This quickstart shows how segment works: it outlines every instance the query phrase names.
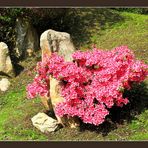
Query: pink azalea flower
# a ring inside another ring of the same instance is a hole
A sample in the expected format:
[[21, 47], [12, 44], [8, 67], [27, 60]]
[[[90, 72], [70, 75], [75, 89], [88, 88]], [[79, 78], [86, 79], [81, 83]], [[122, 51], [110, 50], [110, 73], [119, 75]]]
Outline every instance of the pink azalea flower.
[[83, 120], [83, 122], [98, 125], [104, 122], [106, 117], [109, 113], [108, 109], [115, 105], [119, 106], [121, 107], [129, 102], [128, 98], [123, 98], [124, 89], [132, 89], [132, 82], [140, 83], [147, 77], [148, 73], [148, 66], [140, 61], [136, 60], [132, 51], [126, 46], [121, 46], [109, 51], [105, 51], [95, 48], [91, 51], [82, 52], [77, 50], [72, 56], [75, 62], [65, 62], [63, 57], [59, 56], [55, 53], [49, 57], [45, 55], [43, 62], [38, 62], [36, 68], [37, 74], [34, 79], [33, 83], [27, 86], [28, 98], [33, 98], [38, 95], [43, 96], [50, 96], [49, 87], [49, 75], [51, 75], [58, 80], [62, 82], [60, 86], [61, 86], [61, 96], [64, 97], [65, 101], [58, 104], [55, 109], [56, 113], [60, 116], [77, 116]]

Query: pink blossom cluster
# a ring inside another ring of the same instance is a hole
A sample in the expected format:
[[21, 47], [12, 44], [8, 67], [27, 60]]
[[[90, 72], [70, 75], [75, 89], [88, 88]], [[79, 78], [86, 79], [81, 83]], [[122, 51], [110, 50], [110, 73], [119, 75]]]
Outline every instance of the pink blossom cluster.
[[27, 97], [32, 99], [33, 97], [34, 99], [37, 95], [42, 96], [48, 96], [49, 94], [49, 75], [47, 75], [48, 69], [48, 65], [47, 67], [45, 62], [38, 62], [35, 71], [36, 69], [36, 75], [33, 82], [34, 83], [28, 84], [27, 89]]
[[58, 80], [62, 82], [60, 84], [61, 88], [61, 95], [66, 101], [57, 104], [55, 111], [61, 117], [65, 115], [70, 116], [77, 116], [83, 120], [83, 122], [98, 125], [104, 122], [105, 118], [109, 113], [108, 109], [115, 105], [119, 106], [121, 107], [129, 102], [128, 98], [123, 98], [124, 89], [131, 89], [133, 81], [139, 83], [145, 79], [148, 74], [148, 66], [142, 62], [135, 59], [133, 52], [126, 46], [122, 46], [114, 49], [110, 51], [105, 51], [95, 48], [90, 51], [80, 52], [82, 51], [77, 51], [72, 55], [73, 59], [73, 62], [65, 62], [63, 58], [55, 53], [50, 57], [46, 57], [44, 62], [39, 62], [37, 67], [37, 71], [38, 75], [35, 78], [33, 83], [28, 85], [27, 89], [28, 91], [28, 97], [33, 98], [38, 94], [42, 96], [45, 95], [49, 95], [49, 75], [51, 75]]

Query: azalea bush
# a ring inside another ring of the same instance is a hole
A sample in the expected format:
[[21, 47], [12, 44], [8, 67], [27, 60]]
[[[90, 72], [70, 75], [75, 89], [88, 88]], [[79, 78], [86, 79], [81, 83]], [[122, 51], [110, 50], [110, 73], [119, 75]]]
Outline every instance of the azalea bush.
[[55, 109], [56, 114], [61, 117], [65, 115], [68, 116], [76, 116], [80, 118], [84, 123], [88, 123], [98, 125], [104, 122], [106, 117], [109, 113], [109, 109], [115, 106], [121, 107], [129, 102], [128, 98], [123, 98], [124, 90], [131, 90], [133, 82], [139, 83], [143, 81], [147, 77], [148, 73], [148, 66], [141, 61], [135, 59], [133, 52], [126, 46], [122, 46], [114, 49], [110, 51], [105, 51], [98, 49], [94, 47], [91, 51], [86, 51], [84, 52], [80, 51], [76, 51], [72, 56], [74, 61], [68, 62], [64, 61], [64, 58], [54, 53], [50, 57], [46, 56], [42, 62], [37, 63], [36, 71], [37, 73], [32, 84], [27, 85], [28, 98], [33, 98], [38, 95], [43, 96], [50, 96], [49, 87], [49, 78], [50, 74], [55, 79], [59, 80], [61, 88], [61, 95], [64, 99], [64, 102], [60, 102]]

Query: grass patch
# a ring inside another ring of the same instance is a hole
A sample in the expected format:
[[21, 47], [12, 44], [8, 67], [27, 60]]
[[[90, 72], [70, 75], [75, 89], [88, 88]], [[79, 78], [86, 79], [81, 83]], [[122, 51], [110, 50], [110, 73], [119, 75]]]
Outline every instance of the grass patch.
[[143, 15], [131, 13], [123, 12], [125, 13], [121, 13], [121, 15], [124, 19], [124, 20], [113, 25], [107, 29], [95, 33], [91, 38], [91, 42], [97, 45], [98, 48], [105, 49], [111, 49], [115, 47], [123, 45], [127, 45], [129, 48], [133, 50], [137, 58], [138, 58], [145, 61], [147, 64], [148, 62], [148, 48], [147, 50], [148, 44], [148, 30], [147, 32], [148, 26], [148, 15]]
[[38, 112], [42, 110], [42, 106], [39, 100], [40, 99], [32, 100], [27, 100], [25, 86], [23, 86], [23, 87], [18, 90], [20, 91], [14, 92], [15, 91], [10, 92], [3, 97], [4, 103], [3, 107], [1, 107], [0, 114], [0, 140], [38, 140], [38, 138], [41, 140], [46, 140], [47, 138], [35, 129], [33, 127], [30, 120], [36, 112]]

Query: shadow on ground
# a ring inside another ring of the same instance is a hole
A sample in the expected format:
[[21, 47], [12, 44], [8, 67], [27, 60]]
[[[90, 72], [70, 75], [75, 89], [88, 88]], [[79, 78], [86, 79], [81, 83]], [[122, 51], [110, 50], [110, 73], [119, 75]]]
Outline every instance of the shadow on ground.
[[119, 13], [110, 9], [96, 8], [72, 8], [70, 12], [72, 13], [68, 13], [64, 20], [63, 19], [64, 24], [66, 24], [62, 31], [65, 31], [71, 34], [73, 40], [76, 47], [79, 48], [82, 46], [85, 46], [82, 44], [88, 44], [91, 42], [90, 38], [91, 38], [93, 33], [97, 31], [99, 35], [100, 31], [100, 30], [104, 29], [107, 26], [105, 25], [110, 26], [120, 21], [123, 21], [124, 19]]
[[110, 132], [118, 128], [118, 126], [124, 125], [125, 121], [127, 123], [131, 123], [132, 120], [136, 119], [136, 115], [138, 115], [142, 113], [145, 109], [148, 109], [148, 91], [147, 84], [143, 82], [144, 83], [138, 84], [134, 84], [133, 89], [129, 91], [125, 91], [124, 93], [124, 97], [128, 97], [130, 102], [128, 105], [126, 105], [123, 107], [122, 108], [114, 106], [111, 110], [110, 108], [110, 115], [109, 115], [104, 123], [98, 126], [96, 126], [88, 124], [81, 123], [81, 125], [80, 130], [83, 131], [88, 130], [96, 132], [102, 134], [102, 136], [107, 136], [109, 133]]
[[15, 75], [18, 76], [24, 69], [24, 67], [17, 63], [13, 64], [15, 71]]
[[[92, 35], [92, 33], [97, 31], [99, 35], [101, 29], [105, 28], [106, 24], [108, 26], [110, 26], [120, 21], [123, 21], [124, 19], [119, 13], [119, 12], [106, 8], [64, 8], [64, 12], [53, 19], [47, 17], [42, 19], [39, 23], [37, 29], [39, 31], [39, 35], [45, 31], [45, 30], [52, 29], [58, 31], [66, 32], [70, 34], [74, 42], [74, 45], [78, 48], [87, 44], [90, 43], [90, 39]], [[54, 11], [59, 11], [59, 9], [54, 9]]]

